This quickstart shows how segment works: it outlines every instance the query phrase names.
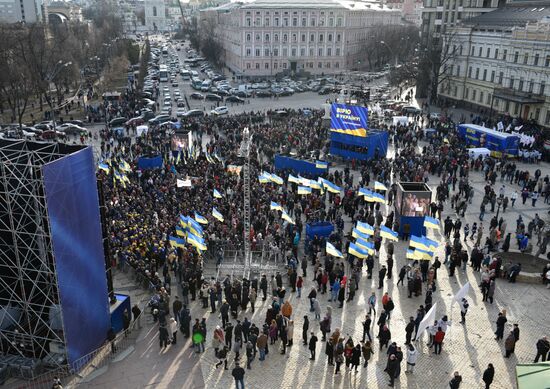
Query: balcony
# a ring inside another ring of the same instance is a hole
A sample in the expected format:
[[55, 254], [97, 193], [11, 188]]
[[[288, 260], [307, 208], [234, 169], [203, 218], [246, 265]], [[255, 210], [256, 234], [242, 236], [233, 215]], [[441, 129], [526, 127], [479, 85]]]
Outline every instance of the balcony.
[[545, 101], [545, 97], [541, 95], [536, 93], [526, 92], [521, 92], [511, 88], [505, 88], [501, 87], [499, 88], [495, 88], [493, 94], [495, 98], [498, 98], [506, 101], [510, 101], [522, 104], [543, 104]]

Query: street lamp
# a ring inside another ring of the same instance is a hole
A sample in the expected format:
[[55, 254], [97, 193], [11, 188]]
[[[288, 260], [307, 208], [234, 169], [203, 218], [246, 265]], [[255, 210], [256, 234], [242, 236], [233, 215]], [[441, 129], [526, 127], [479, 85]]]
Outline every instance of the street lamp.
[[502, 197], [498, 197], [497, 200], [497, 209], [496, 218], [498, 222], [498, 220], [500, 208], [502, 204], [503, 200]]
[[[68, 66], [69, 66], [73, 63], [70, 61], [65, 63], [61, 60], [57, 62], [56, 66], [50, 74], [45, 77], [45, 79], [48, 83], [48, 93], [49, 95], [50, 85], [53, 80], [61, 71], [62, 70]], [[55, 107], [51, 103], [52, 109], [52, 118], [53, 128], [54, 132], [56, 130], [55, 111]], [[50, 102], [51, 100], [51, 95], [50, 97]]]
[[386, 46], [390, 52], [390, 53], [394, 58], [395, 56], [395, 65], [396, 67], [398, 63], [398, 59], [394, 52], [391, 48], [386, 42], [382, 40], [380, 43]]

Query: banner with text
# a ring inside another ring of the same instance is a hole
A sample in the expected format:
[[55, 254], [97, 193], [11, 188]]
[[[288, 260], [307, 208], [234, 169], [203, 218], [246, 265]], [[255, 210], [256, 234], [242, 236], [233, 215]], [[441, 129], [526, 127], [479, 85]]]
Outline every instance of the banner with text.
[[368, 110], [366, 107], [356, 106], [351, 106], [343, 104], [338, 104], [334, 103], [331, 108], [331, 131], [361, 137], [366, 137], [367, 131]]

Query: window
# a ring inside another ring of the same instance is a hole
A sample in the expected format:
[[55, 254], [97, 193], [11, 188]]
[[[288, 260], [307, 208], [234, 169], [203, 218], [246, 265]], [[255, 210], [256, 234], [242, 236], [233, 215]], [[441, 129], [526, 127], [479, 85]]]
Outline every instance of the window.
[[260, 27], [261, 25], [261, 20], [258, 16], [256, 19], [255, 17], [255, 25], [256, 27]]
[[549, 125], [550, 123], [550, 109], [546, 111], [545, 125]]
[[258, 34], [255, 34], [255, 39], [257, 42], [260, 41], [260, 34], [256, 33]]
[[265, 63], [264, 67], [265, 69], [269, 69], [269, 63]]
[[274, 48], [273, 51], [273, 56], [277, 57], [279, 53], [279, 49], [278, 48]]
[[514, 86], [514, 81], [515, 81], [513, 77], [511, 77], [509, 81], [509, 88], [513, 88]]
[[323, 42], [324, 40], [324, 36], [325, 35], [321, 34], [319, 36], [319, 42]]
[[335, 50], [335, 54], [336, 56], [340, 56], [340, 48], [336, 48]]
[[287, 43], [288, 41], [288, 36], [287, 34], [283, 34], [283, 43]]
[[484, 95], [483, 91], [480, 91], [479, 100], [480, 104], [481, 102], [482, 104]]
[[335, 64], [335, 68], [339, 69], [338, 68], [340, 67], [339, 62], [336, 62]]
[[503, 61], [507, 61], [507, 50], [506, 48], [503, 52]]
[[499, 77], [498, 84], [502, 85], [503, 83], [503, 75], [504, 75], [502, 71], [499, 73]]
[[494, 59], [498, 59], [498, 57], [499, 49], [497, 48], [496, 47], [494, 55]]
[[327, 48], [327, 56], [331, 56], [332, 54], [332, 48]]
[[322, 68], [322, 63], [320, 62], [318, 62], [318, 68]]
[[474, 89], [472, 92], [472, 100], [475, 101], [477, 96], [477, 90]]
[[260, 63], [256, 63], [255, 66], [255, 68], [259, 70], [260, 68]]
[[289, 26], [289, 22], [288, 18], [283, 18], [283, 25], [284, 27], [288, 27]]
[[515, 52], [514, 57], [514, 61], [512, 62], [516, 63], [518, 62], [519, 56], [519, 52]]
[[315, 38], [315, 35], [314, 34], [310, 34], [310, 42], [314, 42]]
[[260, 56], [260, 50], [261, 49], [257, 48], [255, 50], [255, 56], [258, 57]]
[[534, 66], [538, 66], [539, 58], [539, 54], [535, 54], [533, 64]]
[[336, 40], [337, 42], [341, 42], [341, 34], [337, 34], [336, 36]]
[[305, 48], [301, 48], [300, 51], [300, 56], [304, 57], [306, 54]]
[[311, 18], [310, 22], [310, 26], [314, 27], [315, 25], [315, 18]]
[[283, 69], [287, 69], [287, 64], [285, 61], [282, 65]]
[[491, 47], [487, 48], [486, 57], [489, 58], [490, 56], [491, 48], [489, 48]]
[[267, 57], [270, 55], [270, 51], [269, 48], [264, 48], [264, 56]]
[[468, 78], [472, 78], [472, 67], [470, 66], [468, 70]]
[[469, 99], [469, 93], [470, 95], [469, 91], [470, 92], [469, 88], [466, 88], [465, 91], [465, 98], [468, 99]]
[[307, 35], [303, 34], [301, 36], [301, 42], [306, 42], [306, 36]]
[[246, 41], [249, 42], [251, 41], [251, 34], [246, 34]]
[[494, 82], [495, 78], [495, 73], [494, 69], [491, 73], [491, 76], [490, 81], [493, 82]]
[[328, 42], [332, 42], [333, 38], [332, 34], [328, 34], [327, 36]]
[[535, 111], [534, 120], [537, 121], [538, 121], [540, 117], [540, 113], [541, 109], [540, 108], [536, 108]]
[[485, 81], [486, 81], [487, 73], [487, 69], [484, 69], [483, 72], [483, 76], [482, 80]]
[[521, 91], [523, 91], [524, 81], [522, 78], [520, 78], [518, 86], [518, 90]]
[[246, 63], [246, 67], [247, 69], [251, 69], [251, 63]]
[[293, 27], [297, 27], [298, 23], [298, 19], [297, 18], [293, 18], [292, 21], [292, 25]]
[[329, 18], [328, 25], [329, 27], [333, 27], [334, 25], [334, 20], [333, 18]]
[[457, 67], [456, 76], [460, 76], [460, 65], [457, 65]]
[[295, 34], [292, 34], [292, 42], [295, 42], [293, 43], [297, 42], [297, 34], [293, 33]]
[[341, 27], [342, 25], [342, 18], [340, 17], [338, 18], [337, 19], [337, 27]]
[[325, 67], [330, 69], [331, 67], [331, 63], [329, 62], [327, 62]]
[[540, 95], [544, 95], [545, 93], [545, 81], [541, 81], [539, 92]]
[[480, 69], [478, 68], [476, 68], [475, 79], [479, 79], [479, 77]]
[[545, 67], [550, 67], [550, 56], [546, 56], [545, 63]]
[[321, 57], [323, 56], [323, 48], [318, 48], [318, 56]]
[[311, 48], [309, 50], [309, 56], [312, 57], [314, 56], [314, 50], [315, 49]]
[[275, 69], [278, 69], [278, 64], [276, 61], [273, 65], [274, 70]]
[[478, 52], [478, 56], [481, 57], [482, 55], [482, 47], [479, 47]]
[[288, 50], [287, 48], [283, 48], [282, 55], [283, 57], [287, 57], [288, 55]]
[[246, 26], [250, 27], [251, 25], [251, 20], [252, 19], [248, 18], [246, 20]]
[[526, 53], [525, 52], [524, 57], [523, 63], [526, 64], [528, 63], [528, 53]]
[[534, 81], [532, 80], [529, 81], [528, 92], [531, 93], [532, 93], [534, 88]]
[[153, 6], [153, 16], [156, 17], [157, 15], [157, 10], [156, 6]]
[[274, 35], [274, 40], [275, 42], [279, 42], [279, 35], [277, 34]]
[[270, 23], [270, 18], [265, 18], [264, 23], [265, 26], [268, 27], [269, 27]]
[[292, 57], [296, 57], [296, 48], [292, 48], [291, 51], [291, 55]]
[[514, 104], [514, 115], [518, 115], [519, 113], [519, 104], [515, 103], [517, 104]]
[[471, 49], [471, 54], [469, 55], [474, 56], [475, 52], [475, 46], [472, 46]]
[[251, 50], [252, 49], [248, 48], [246, 50], [246, 56], [249, 57], [251, 56]]
[[269, 34], [265, 34], [264, 40], [266, 41], [264, 42], [269, 42], [270, 40], [270, 36]]
[[488, 106], [491, 102], [491, 93], [488, 93], [487, 96], [486, 103]]
[[275, 26], [277, 26], [278, 28], [279, 24], [279, 18], [276, 17], [274, 20], [275, 20]]
[[306, 27], [307, 23], [307, 22], [306, 18], [302, 18], [301, 21], [301, 23], [302, 27]]

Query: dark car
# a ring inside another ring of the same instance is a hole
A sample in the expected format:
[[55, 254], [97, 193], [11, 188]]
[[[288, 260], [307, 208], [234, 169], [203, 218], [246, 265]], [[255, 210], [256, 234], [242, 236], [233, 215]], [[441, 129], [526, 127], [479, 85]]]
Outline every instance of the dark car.
[[112, 127], [124, 125], [126, 123], [127, 119], [123, 117], [118, 117], [113, 119], [109, 122], [109, 126]]
[[321, 95], [326, 95], [332, 92], [332, 88], [330, 87], [324, 87], [320, 89], [319, 88], [318, 94]]
[[201, 100], [204, 99], [204, 96], [200, 93], [195, 92], [193, 93], [189, 96], [193, 99]]
[[243, 103], [244, 105], [245, 100], [237, 96], [227, 96], [225, 100], [226, 102]]
[[210, 94], [206, 94], [205, 97], [206, 100], [215, 101], [223, 101], [223, 98], [220, 96], [216, 94], [208, 93]]
[[235, 95], [242, 98], [251, 97], [251, 93], [247, 91], [241, 90], [242, 91], [238, 91]]
[[271, 92], [267, 90], [260, 90], [256, 92], [256, 97], [272, 97], [272, 92]]
[[126, 126], [130, 126], [134, 125], [136, 126], [141, 125], [143, 124], [145, 120], [142, 116], [138, 116], [130, 119], [125, 123]]
[[422, 110], [416, 107], [412, 106], [406, 106], [402, 108], [402, 114], [412, 114], [417, 115], [422, 113]]

